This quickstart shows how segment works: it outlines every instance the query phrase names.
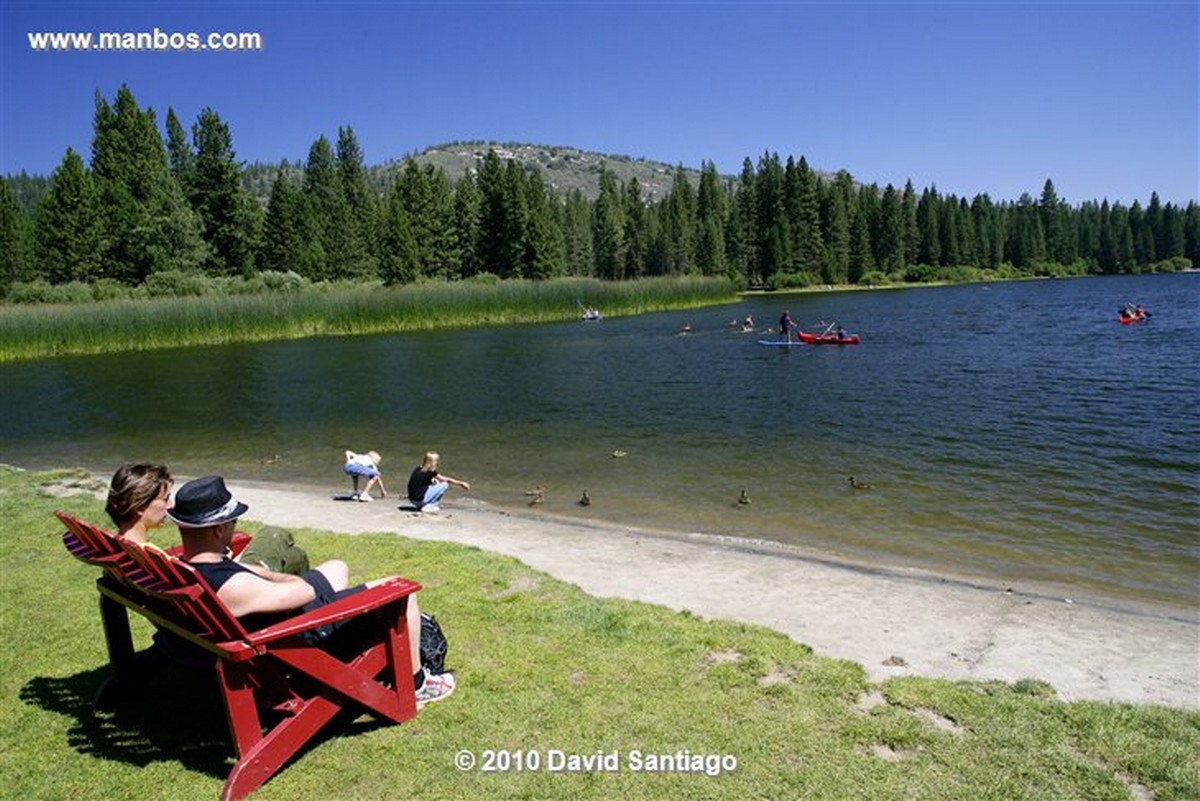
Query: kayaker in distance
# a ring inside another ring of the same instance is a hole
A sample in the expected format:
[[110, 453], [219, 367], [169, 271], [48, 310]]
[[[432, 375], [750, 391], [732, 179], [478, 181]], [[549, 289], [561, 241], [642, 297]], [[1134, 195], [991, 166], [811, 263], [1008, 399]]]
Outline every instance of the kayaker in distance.
[[1125, 323], [1143, 320], [1150, 316], [1150, 313], [1145, 310], [1140, 304], [1137, 305], [1126, 303], [1119, 310], [1118, 320]]

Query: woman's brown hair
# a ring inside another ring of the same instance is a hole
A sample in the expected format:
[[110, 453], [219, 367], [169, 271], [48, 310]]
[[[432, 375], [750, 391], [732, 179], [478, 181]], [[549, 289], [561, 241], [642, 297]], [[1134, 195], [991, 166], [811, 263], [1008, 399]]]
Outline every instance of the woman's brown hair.
[[145, 509], [162, 494], [164, 486], [168, 489], [172, 486], [173, 480], [166, 466], [159, 464], [127, 464], [121, 466], [114, 474], [111, 482], [105, 510], [116, 525], [120, 525], [131, 516]]

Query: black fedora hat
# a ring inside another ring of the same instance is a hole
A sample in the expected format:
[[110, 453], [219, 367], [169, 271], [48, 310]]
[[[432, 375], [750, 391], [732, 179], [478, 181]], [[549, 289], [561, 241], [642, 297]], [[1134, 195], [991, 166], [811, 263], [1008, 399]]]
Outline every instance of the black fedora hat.
[[167, 514], [180, 528], [195, 528], [221, 524], [238, 518], [248, 511], [248, 506], [236, 500], [226, 487], [222, 477], [213, 475], [195, 479], [182, 485], [176, 493], [173, 506]]

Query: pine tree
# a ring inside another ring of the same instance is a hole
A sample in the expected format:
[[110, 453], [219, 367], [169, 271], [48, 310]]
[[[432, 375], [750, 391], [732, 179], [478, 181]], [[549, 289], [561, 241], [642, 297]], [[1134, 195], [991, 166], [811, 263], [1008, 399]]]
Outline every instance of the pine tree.
[[348, 214], [338, 175], [334, 152], [327, 138], [322, 134], [310, 148], [304, 169], [303, 190], [307, 207], [308, 225], [315, 234], [306, 259], [307, 277], [317, 280], [337, 279], [345, 276], [346, 262], [346, 243]]
[[973, 249], [975, 238], [975, 228], [974, 221], [969, 204], [968, 204], [965, 197], [958, 199], [958, 207], [956, 217], [956, 223], [958, 231], [957, 238], [960, 256], [959, 264], [978, 266], [979, 262], [974, 258]]
[[918, 263], [930, 266], [938, 266], [941, 262], [941, 239], [939, 227], [939, 211], [940, 201], [935, 187], [931, 186], [923, 191], [917, 206], [917, 221], [920, 239], [920, 245], [918, 251]]
[[502, 278], [519, 278], [526, 277], [526, 267], [524, 250], [529, 212], [526, 194], [523, 168], [514, 160], [510, 160], [505, 166], [503, 181], [504, 202], [503, 207], [504, 212], [502, 228], [501, 251]]
[[826, 257], [823, 263], [822, 276], [825, 283], [834, 284], [846, 282], [849, 278], [851, 254], [851, 208], [855, 202], [853, 179], [849, 172], [842, 170], [837, 173], [834, 180], [822, 194], [822, 237], [826, 245]]
[[169, 170], [186, 196], [190, 195], [190, 184], [194, 167], [195, 156], [185, 130], [172, 108], [168, 108], [166, 123], [167, 131], [167, 150]]
[[1113, 205], [1110, 216], [1114, 243], [1114, 272], [1119, 273], [1132, 272], [1136, 265], [1135, 233], [1131, 224], [1131, 209], [1119, 203]]
[[1130, 206], [1128, 212], [1129, 227], [1132, 235], [1133, 253], [1133, 265], [1138, 267], [1150, 264], [1156, 261], [1155, 244], [1155, 238], [1150, 226], [1146, 212], [1141, 206], [1139, 201], [1135, 200]]
[[1184, 257], [1186, 239], [1184, 231], [1184, 216], [1181, 210], [1169, 202], [1164, 208], [1163, 217], [1163, 241], [1159, 253], [1161, 259], [1171, 259]]
[[729, 204], [714, 163], [706, 162], [701, 164], [701, 173], [697, 198], [697, 217], [698, 227], [696, 255], [697, 262], [702, 274], [711, 276], [727, 274], [725, 233]]
[[405, 161], [396, 185], [402, 199], [417, 258], [417, 268], [416, 277], [445, 278], [444, 261], [449, 222], [448, 215], [444, 218], [435, 189], [433, 168], [422, 168], [412, 158]]
[[387, 194], [382, 226], [379, 254], [379, 273], [385, 284], [390, 285], [410, 283], [416, 280], [419, 269], [419, 260], [416, 243], [412, 231], [403, 190], [400, 186], [400, 182], [396, 180]]
[[847, 280], [853, 284], [858, 284], [868, 272], [875, 271], [875, 265], [870, 237], [871, 226], [867, 207], [861, 202], [868, 192], [873, 193], [874, 187], [869, 188], [863, 187], [858, 194], [859, 202], [855, 204], [851, 217], [850, 240], [850, 255], [847, 270]]
[[525, 176], [524, 186], [527, 214], [524, 232], [522, 259], [525, 277], [536, 280], [545, 280], [558, 274], [561, 257], [561, 237], [556, 238], [551, 219], [548, 192], [539, 172], [530, 172]]
[[900, 198], [901, 213], [900, 222], [898, 263], [895, 267], [900, 270], [920, 262], [921, 235], [917, 213], [918, 197], [910, 178], [906, 183]]
[[936, 206], [938, 218], [938, 233], [940, 240], [940, 266], [957, 266], [963, 263], [960, 247], [959, 235], [960, 231], [958, 216], [959, 205], [955, 196], [951, 194], [939, 200]]
[[785, 170], [785, 192], [789, 226], [793, 237], [792, 246], [792, 268], [815, 277], [822, 275], [825, 258], [825, 244], [822, 237], [819, 180], [807, 163], [806, 158], [802, 157], [797, 165], [789, 157]]
[[1045, 262], [1046, 256], [1045, 238], [1039, 210], [1029, 193], [1023, 193], [1014, 208], [1010, 210], [1012, 224], [1009, 230], [1006, 252], [1010, 257], [1013, 265], [1019, 269], [1028, 271]]
[[678, 165], [673, 175], [672, 185], [663, 204], [663, 212], [660, 217], [667, 250], [667, 270], [669, 274], [680, 275], [696, 271], [695, 259], [696, 237], [696, 200], [695, 193], [682, 165]]
[[53, 283], [76, 281], [92, 282], [100, 277], [100, 250], [101, 234], [99, 197], [90, 175], [84, 166], [82, 158], [69, 147], [60, 165], [53, 174], [51, 188], [38, 207], [35, 217], [36, 227], [35, 231], [40, 274]]
[[1183, 256], [1194, 266], [1200, 263], [1200, 206], [1194, 201], [1189, 201], [1187, 208], [1184, 210], [1182, 228], [1184, 240]]
[[875, 247], [875, 257], [877, 265], [888, 273], [894, 274], [903, 270], [905, 265], [904, 256], [904, 231], [903, 212], [900, 195], [890, 183], [885, 188], [880, 200], [878, 221], [873, 239]]
[[593, 236], [596, 273], [599, 277], [609, 279], [619, 279], [624, 277], [623, 272], [625, 264], [625, 213], [616, 179], [611, 171], [602, 165], [599, 183], [599, 194], [594, 206]]
[[1074, 261], [1076, 253], [1076, 243], [1074, 239], [1074, 228], [1067, 205], [1059, 200], [1052, 181], [1048, 178], [1045, 183], [1039, 205], [1039, 210], [1046, 250], [1046, 257], [1051, 261], [1061, 264], [1069, 264]]
[[431, 219], [428, 234], [434, 247], [433, 258], [426, 264], [427, 274], [440, 280], [449, 280], [459, 275], [457, 264], [461, 258], [456, 250], [456, 239], [453, 226], [454, 220], [454, 195], [444, 170], [427, 164], [424, 169], [429, 192]]
[[35, 272], [29, 261], [29, 222], [26, 214], [21, 208], [10, 181], [0, 176], [0, 296], [7, 294], [13, 283], [30, 280]]
[[734, 195], [727, 241], [732, 269], [743, 276], [748, 285], [755, 286], [762, 284], [762, 276], [759, 269], [757, 218], [757, 200], [755, 194], [755, 182], [756, 176], [752, 162], [747, 157], [743, 162], [742, 169]]
[[339, 127], [336, 151], [336, 160], [340, 187], [346, 206], [346, 228], [344, 240], [344, 267], [346, 276], [359, 279], [376, 277], [378, 270], [377, 256], [373, 251], [373, 234], [377, 227], [376, 199], [368, 186], [362, 149], [351, 127]]
[[195, 155], [187, 184], [191, 205], [200, 218], [204, 238], [210, 248], [206, 269], [213, 275], [248, 275], [253, 269], [258, 236], [255, 215], [255, 202], [241, 187], [241, 168], [236, 160], [229, 128], [210, 107], [200, 112], [192, 130]]
[[478, 253], [480, 230], [481, 196], [473, 173], [466, 173], [456, 184], [454, 193], [453, 230], [455, 252], [459, 258], [454, 272], [461, 277], [468, 277], [477, 274], [481, 269]]
[[289, 180], [286, 160], [277, 173], [273, 183], [265, 217], [262, 252], [264, 269], [282, 272], [292, 271], [305, 274], [304, 261], [312, 233], [306, 229], [307, 218], [304, 198], [299, 189]]
[[1150, 200], [1145, 213], [1145, 225], [1149, 232], [1149, 236], [1153, 243], [1152, 254], [1148, 259], [1147, 264], [1165, 259], [1167, 252], [1165, 214], [1163, 206], [1157, 192], [1152, 192]]
[[649, 216], [642, 195], [640, 182], [634, 175], [626, 185], [623, 192], [626, 227], [626, 235], [625, 264], [621, 273], [628, 278], [638, 278], [645, 274], [647, 267], [647, 260], [649, 248]]
[[575, 276], [590, 276], [594, 274], [593, 233], [593, 208], [577, 187], [568, 194], [564, 208], [564, 245], [567, 274]]
[[790, 269], [791, 235], [788, 225], [784, 191], [784, 170], [777, 154], [765, 153], [759, 159], [755, 181], [756, 220], [755, 225], [758, 261], [757, 270], [764, 283], [770, 283], [775, 273]]
[[1098, 264], [1100, 216], [1099, 208], [1095, 202], [1090, 201], [1082, 204], [1075, 218], [1075, 240], [1077, 244], [1076, 256], [1084, 261], [1088, 266], [1090, 271], [1095, 272]]
[[478, 260], [482, 271], [500, 275], [506, 270], [505, 256], [506, 196], [504, 178], [504, 167], [494, 149], [489, 149], [485, 155], [479, 172], [478, 185], [481, 200], [480, 207], [478, 249]]
[[974, 229], [975, 235], [971, 252], [974, 263], [983, 268], [993, 269], [999, 265], [992, 261], [993, 253], [992, 238], [995, 234], [992, 222], [993, 205], [987, 194], [978, 194], [972, 201], [970, 213], [974, 223]]
[[144, 280], [150, 273], [162, 270], [189, 270], [198, 268], [207, 256], [207, 247], [200, 235], [200, 221], [188, 205], [179, 184], [170, 174], [165, 150], [152, 110], [141, 111], [127, 86], [121, 86], [111, 107], [97, 91], [92, 150], [92, 176], [100, 196], [104, 248], [101, 257], [106, 276], [136, 284]]

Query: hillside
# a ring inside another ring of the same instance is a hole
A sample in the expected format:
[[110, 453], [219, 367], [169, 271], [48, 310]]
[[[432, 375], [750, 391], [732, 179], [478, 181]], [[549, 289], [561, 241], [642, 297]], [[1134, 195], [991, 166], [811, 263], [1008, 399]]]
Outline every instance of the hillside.
[[[598, 193], [600, 171], [604, 165], [622, 185], [635, 176], [642, 188], [642, 196], [647, 200], [661, 200], [670, 188], [676, 166], [640, 158], [584, 151], [572, 147], [475, 141], [459, 142], [434, 146], [412, 156], [421, 165], [430, 164], [443, 170], [452, 182], [481, 161], [490, 147], [503, 160], [513, 160], [528, 168], [540, 168], [547, 183], [557, 192], [566, 194], [578, 188], [588, 199], [594, 200]], [[684, 169], [695, 186], [699, 180], [699, 168]]]
[[[600, 168], [604, 165], [622, 185], [635, 176], [641, 186], [644, 201], [661, 200], [670, 189], [675, 169], [674, 165], [626, 156], [583, 151], [572, 147], [474, 141], [435, 145], [419, 152], [367, 168], [370, 183], [382, 192], [390, 183], [392, 175], [411, 157], [420, 166], [430, 165], [443, 171], [452, 184], [480, 163], [490, 148], [504, 161], [513, 160], [529, 169], [540, 169], [547, 184], [557, 193], [565, 195], [578, 188], [589, 201], [598, 196]], [[243, 182], [265, 206], [271, 185], [279, 168], [278, 164], [254, 163], [245, 167]], [[699, 185], [699, 167], [689, 167], [684, 169], [694, 187]], [[290, 162], [287, 167], [298, 183], [304, 165]]]

